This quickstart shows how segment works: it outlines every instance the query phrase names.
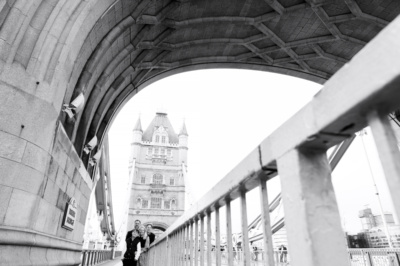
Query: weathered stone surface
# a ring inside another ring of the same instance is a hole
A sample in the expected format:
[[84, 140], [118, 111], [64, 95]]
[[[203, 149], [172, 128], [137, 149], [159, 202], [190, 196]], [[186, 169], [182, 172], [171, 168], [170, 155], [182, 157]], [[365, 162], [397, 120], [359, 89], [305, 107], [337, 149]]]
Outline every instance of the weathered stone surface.
[[32, 221], [31, 219], [37, 203], [37, 196], [17, 189], [13, 189], [11, 197], [4, 221], [4, 225], [16, 226], [23, 227], [27, 227], [31, 226]]
[[60, 193], [62, 193], [62, 192], [57, 184], [55, 183], [50, 179], [48, 179], [45, 185], [43, 199], [54, 206], [57, 204], [58, 198]]
[[0, 185], [0, 224], [2, 224], [4, 220], [6, 214], [7, 208], [8, 210], [9, 202], [11, 197], [12, 191], [12, 189], [13, 188], [2, 185]]
[[16, 249], [14, 245], [0, 245], [0, 257], [2, 264], [7, 265], [28, 265], [28, 262], [30, 262], [29, 257], [30, 251], [30, 247], [25, 246], [21, 246], [17, 248]]
[[1, 157], [20, 162], [24, 153], [27, 142], [24, 140], [16, 136], [9, 134], [6, 132], [0, 130], [0, 157]]
[[39, 203], [38, 213], [37, 218], [34, 224], [34, 228], [35, 230], [43, 232], [47, 234], [55, 235], [57, 232], [58, 227], [62, 225], [60, 220], [62, 215], [62, 211], [54, 206], [55, 205], [51, 204], [44, 200], [41, 200]]
[[36, 145], [46, 151], [48, 151], [51, 145], [53, 139], [55, 127], [58, 115], [52, 105], [21, 90], [10, 86], [4, 83], [0, 83], [0, 130], [22, 138]]
[[59, 167], [57, 162], [52, 158], [50, 160], [48, 169], [47, 174], [48, 178], [49, 178], [54, 181], [56, 180], [57, 175]]
[[0, 172], [2, 176], [0, 179], [0, 185], [4, 185], [19, 189], [33, 194], [38, 194], [42, 188], [44, 178], [44, 174], [41, 173], [23, 164], [8, 160], [0, 158]]
[[61, 191], [58, 196], [57, 203], [57, 208], [58, 208], [62, 211], [64, 211], [66, 207], [67, 202], [69, 201], [69, 197], [68, 197], [67, 193], [66, 193], [62, 191]]
[[50, 157], [47, 152], [43, 150], [37, 146], [32, 144], [28, 142], [23, 156], [22, 163], [33, 168], [42, 173], [46, 173], [47, 167], [50, 160]]
[[65, 173], [60, 167], [59, 169], [56, 178], [55, 183], [59, 186], [62, 191], [66, 191], [67, 184], [69, 179], [68, 178]]
[[65, 168], [68, 157], [68, 155], [62, 147], [62, 145], [58, 142], [57, 141], [54, 145], [52, 152], [53, 161], [54, 159], [58, 164], [60, 168], [64, 170]]
[[75, 193], [76, 187], [70, 180], [67, 185], [66, 193], [70, 199], [72, 197], [76, 194]]
[[73, 181], [74, 175], [75, 170], [76, 168], [72, 160], [68, 157], [65, 169], [65, 172], [68, 177], [71, 181]]

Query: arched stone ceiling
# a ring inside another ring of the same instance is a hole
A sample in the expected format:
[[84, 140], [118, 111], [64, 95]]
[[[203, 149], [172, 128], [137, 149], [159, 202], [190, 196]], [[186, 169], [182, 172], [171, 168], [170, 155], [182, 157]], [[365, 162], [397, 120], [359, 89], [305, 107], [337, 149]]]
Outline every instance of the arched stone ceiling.
[[331, 76], [349, 60], [384, 27], [400, 13], [400, 3], [395, 1], [345, 0], [306, 1], [300, 0], [225, 0], [181, 1], [161, 0], [123, 1], [119, 0], [113, 4], [96, 23], [83, 45], [74, 71], [81, 73], [75, 87], [67, 93], [75, 96], [83, 91], [87, 100], [85, 110], [77, 118], [76, 122], [66, 126], [78, 150], [96, 133], [100, 140], [110, 122], [123, 101], [127, 99], [148, 81], [190, 69], [217, 67], [223, 67], [257, 69], [292, 75], [322, 83]]
[[0, 2], [0, 22], [2, 26], [0, 33], [0, 60], [9, 63], [17, 63], [34, 76], [38, 83], [42, 81], [63, 96], [54, 99], [54, 106], [61, 108], [62, 103], [69, 103], [82, 92], [85, 97], [85, 108], [76, 115], [74, 121], [69, 120], [61, 113], [60, 118], [80, 155], [85, 143], [95, 135], [101, 140], [115, 115], [126, 101], [142, 88], [158, 79], [177, 73], [190, 70], [220, 67], [262, 70], [285, 74], [323, 83], [348, 61], [383, 28], [400, 13], [400, 1], [395, 0], [198, 0], [9, 0]]

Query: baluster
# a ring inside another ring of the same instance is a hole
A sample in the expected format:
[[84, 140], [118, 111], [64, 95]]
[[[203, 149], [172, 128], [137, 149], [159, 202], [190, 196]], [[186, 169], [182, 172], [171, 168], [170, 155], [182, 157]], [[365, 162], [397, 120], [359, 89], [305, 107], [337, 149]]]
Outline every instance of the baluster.
[[232, 234], [232, 230], [231, 211], [231, 203], [229, 199], [227, 199], [226, 202], [226, 215], [227, 233], [227, 243], [228, 253], [227, 251], [228, 259], [228, 264], [229, 266], [233, 265], [233, 251]]
[[86, 251], [83, 250], [82, 253], [82, 266], [86, 266], [85, 259], [86, 261]]
[[215, 215], [215, 228], [216, 246], [216, 266], [221, 266], [221, 256], [220, 239], [220, 219], [219, 210], [219, 206], [216, 206]]
[[251, 258], [249, 246], [248, 228], [247, 215], [247, 213], [246, 192], [242, 191], [241, 192], [241, 198], [240, 196], [241, 202], [241, 211], [242, 231], [242, 246], [244, 258], [243, 266], [250, 266], [250, 262]]
[[[167, 266], [172, 266], [172, 258], [171, 235], [167, 235], [166, 242], [166, 252], [167, 256], [166, 258]], [[160, 265], [161, 260], [161, 256], [157, 254], [157, 265]]]
[[182, 265], [185, 266], [186, 266], [187, 262], [186, 264], [186, 249], [187, 251], [186, 244], [186, 227], [184, 224], [182, 231], [182, 236], [183, 240], [182, 245], [183, 246], [182, 251], [183, 255], [182, 253]]
[[345, 247], [338, 209], [331, 180], [331, 169], [326, 154], [326, 150], [320, 150], [302, 149], [298, 148], [288, 152], [278, 160], [278, 168], [282, 186], [282, 197], [284, 205], [285, 216], [285, 220], [291, 260], [291, 265], [324, 266], [348, 265], [347, 253]]
[[207, 258], [207, 266], [211, 266], [211, 248], [212, 250], [211, 241], [211, 213], [209, 210], [206, 214], [207, 218], [207, 252], [206, 250]]
[[194, 247], [195, 245], [194, 256], [194, 266], [198, 266], [200, 264], [198, 263], [199, 257], [199, 236], [198, 219], [196, 216], [195, 221], [195, 240]]
[[265, 264], [267, 266], [274, 266], [273, 250], [272, 239], [272, 234], [270, 222], [269, 207], [268, 195], [266, 182], [264, 180], [260, 179], [260, 192], [259, 190], [261, 205], [261, 219], [263, 231], [263, 244], [264, 248], [263, 252]]
[[178, 266], [183, 266], [182, 261], [182, 229], [178, 229]]
[[204, 266], [204, 217], [205, 216], [201, 215], [200, 222], [200, 254], [200, 266]]
[[394, 215], [395, 223], [399, 225], [400, 207], [400, 163], [400, 153], [397, 144], [397, 140], [389, 121], [386, 115], [384, 116], [378, 114], [377, 111], [372, 111], [367, 117], [376, 145], [376, 146], [384, 172], [386, 181], [389, 189], [392, 205], [394, 209]]
[[186, 232], [185, 249], [185, 264], [186, 266], [190, 266], [190, 258], [189, 260], [190, 254], [189, 256], [190, 252], [190, 220], [186, 225]]
[[189, 265], [192, 266], [194, 265], [193, 260], [194, 259], [193, 252], [193, 240], [194, 242], [193, 233], [193, 228], [194, 224], [192, 219], [190, 222], [190, 235], [189, 250], [190, 248], [189, 257], [190, 255]]
[[177, 245], [176, 240], [177, 234], [175, 231], [173, 234], [172, 242], [173, 246], [172, 250], [173, 252], [172, 256], [173, 260], [172, 266], [176, 266], [177, 264]]
[[87, 252], [89, 252], [89, 265], [92, 266], [93, 264], [92, 259], [93, 261], [93, 253], [91, 250]]

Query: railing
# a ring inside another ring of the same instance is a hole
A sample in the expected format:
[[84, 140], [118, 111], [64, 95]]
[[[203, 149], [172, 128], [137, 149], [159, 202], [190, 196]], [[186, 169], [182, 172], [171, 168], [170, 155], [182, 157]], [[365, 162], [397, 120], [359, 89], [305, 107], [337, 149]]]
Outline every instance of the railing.
[[[400, 249], [348, 249], [348, 253], [350, 266], [400, 266]], [[265, 265], [266, 259], [263, 252], [259, 251], [251, 251], [250, 255], [250, 266], [260, 266]], [[290, 265], [290, 254], [283, 256], [281, 252], [275, 250], [273, 253], [274, 262], [274, 266]], [[244, 265], [244, 255], [242, 251], [233, 251], [233, 264], [230, 265], [239, 266]], [[221, 251], [221, 265], [228, 265], [228, 251]], [[180, 259], [182, 263], [188, 262], [191, 266], [195, 263], [190, 261], [190, 256], [182, 257]], [[216, 260], [217, 256], [214, 250], [211, 254], [211, 261], [212, 265], [216, 265]], [[145, 265], [147, 253], [144, 253], [141, 258], [141, 265]], [[197, 264], [201, 261], [198, 259]]]
[[[232, 235], [231, 200], [240, 199], [240, 217], [234, 217], [241, 220], [243, 244], [243, 266], [251, 265], [251, 254], [249, 246], [246, 193], [255, 188], [259, 188], [263, 231], [263, 251], [264, 265], [275, 265], [268, 203], [267, 182], [279, 173], [281, 181], [282, 197], [285, 213], [285, 223], [290, 251], [291, 264], [313, 266], [335, 266], [349, 265], [349, 256], [345, 247], [339, 213], [331, 180], [331, 172], [326, 153], [329, 148], [345, 140], [368, 125], [371, 127], [386, 178], [396, 214], [400, 214], [400, 155], [395, 136], [387, 118], [388, 114], [398, 108], [400, 104], [400, 42], [400, 16], [388, 26], [347, 64], [331, 78], [313, 100], [266, 139], [197, 203], [187, 211], [158, 239], [141, 259], [143, 265], [149, 266], [164, 265], [169, 266], [182, 265], [212, 265], [211, 241], [207, 242], [206, 248], [198, 243], [204, 243], [204, 233], [209, 241], [214, 230], [216, 244], [215, 265], [222, 266], [222, 255], [220, 251], [220, 208], [226, 206], [226, 235]], [[232, 241], [228, 236], [226, 260], [228, 265], [235, 265]], [[211, 213], [215, 213], [215, 227], [211, 228]]]
[[82, 253], [82, 261], [81, 266], [87, 266], [96, 265], [103, 262], [113, 259], [113, 251], [111, 250], [83, 250]]
[[400, 249], [349, 249], [349, 258], [352, 266], [400, 266]]

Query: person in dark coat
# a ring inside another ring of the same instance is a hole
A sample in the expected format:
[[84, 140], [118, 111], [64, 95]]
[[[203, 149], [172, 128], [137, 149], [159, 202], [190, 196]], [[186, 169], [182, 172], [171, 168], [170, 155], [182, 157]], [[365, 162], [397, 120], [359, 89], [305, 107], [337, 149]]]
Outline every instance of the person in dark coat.
[[136, 266], [141, 252], [141, 238], [135, 228], [127, 233], [126, 240], [126, 245], [127, 249], [122, 260], [123, 264], [123, 266]]
[[155, 239], [155, 235], [152, 231], [153, 227], [152, 229], [152, 224], [148, 224], [146, 227], [147, 231], [147, 234], [149, 238], [149, 242], [150, 246], [154, 241]]

